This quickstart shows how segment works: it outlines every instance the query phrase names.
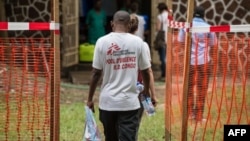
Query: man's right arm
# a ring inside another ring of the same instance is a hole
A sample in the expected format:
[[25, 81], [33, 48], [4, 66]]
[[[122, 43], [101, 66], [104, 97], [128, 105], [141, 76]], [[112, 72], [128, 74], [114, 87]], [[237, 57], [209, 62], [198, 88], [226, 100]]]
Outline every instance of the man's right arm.
[[99, 80], [100, 80], [102, 73], [102, 64], [103, 62], [100, 56], [101, 56], [101, 54], [100, 49], [99, 49], [102, 43], [99, 39], [98, 39], [96, 43], [93, 57], [93, 62], [92, 64], [93, 68], [91, 77], [90, 81], [89, 92], [87, 101], [87, 105], [94, 113], [94, 108], [93, 97]]
[[93, 68], [92, 73], [92, 74], [89, 86], [89, 92], [87, 102], [87, 106], [94, 111], [94, 107], [93, 98], [98, 82], [100, 79], [102, 74], [102, 70], [100, 70]]

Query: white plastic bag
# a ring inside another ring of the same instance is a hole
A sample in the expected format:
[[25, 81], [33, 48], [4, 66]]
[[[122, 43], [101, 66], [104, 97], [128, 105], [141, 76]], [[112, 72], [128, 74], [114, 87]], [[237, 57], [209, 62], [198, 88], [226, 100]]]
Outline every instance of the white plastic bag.
[[85, 106], [85, 114], [86, 112], [85, 123], [84, 134], [83, 141], [101, 141], [101, 136], [96, 123], [92, 110], [87, 106]]

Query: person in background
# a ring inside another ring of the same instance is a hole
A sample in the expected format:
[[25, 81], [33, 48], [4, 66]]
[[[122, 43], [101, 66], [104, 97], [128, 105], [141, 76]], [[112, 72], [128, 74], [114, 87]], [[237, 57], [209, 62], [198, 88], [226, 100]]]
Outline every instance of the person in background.
[[106, 13], [101, 8], [101, 0], [96, 0], [94, 4], [94, 6], [87, 14], [86, 21], [88, 32], [88, 43], [93, 44], [95, 44], [98, 38], [106, 34], [105, 28], [106, 24]]
[[[151, 100], [154, 106], [156, 106], [158, 100], [157, 99], [155, 93], [154, 81], [154, 77], [153, 72], [151, 67], [149, 68], [150, 76], [150, 86], [149, 84], [150, 94]], [[133, 15], [130, 15], [130, 31], [128, 31], [132, 34], [137, 35], [135, 34], [138, 29], [139, 22], [138, 18], [135, 14], [131, 14]], [[142, 105], [141, 103], [141, 107], [140, 110], [138, 114], [140, 122], [139, 120], [138, 124], [138, 130], [139, 130], [141, 118], [142, 118], [144, 110]], [[151, 57], [149, 47], [147, 43], [145, 41], [144, 43], [144, 47], [147, 51], [147, 55], [149, 60], [151, 61]], [[142, 79], [141, 76], [142, 78], [140, 71], [139, 72], [138, 76], [138, 80], [142, 85], [143, 83]], [[137, 133], [137, 137], [138, 139], [138, 135]], [[140, 100], [140, 95], [139, 98]]]
[[127, 12], [129, 12], [130, 7], [131, 3], [132, 0], [116, 0], [118, 5], [118, 10], [123, 10]]
[[87, 102], [87, 106], [94, 111], [94, 106], [93, 97], [99, 80], [103, 75], [99, 99], [99, 118], [103, 125], [104, 129], [105, 141], [135, 141], [136, 139], [138, 124], [139, 121], [138, 114], [140, 107], [139, 94], [136, 88], [138, 75], [138, 71], [141, 71], [144, 87], [143, 93], [147, 96], [150, 96], [149, 90], [150, 76], [150, 72], [149, 70], [151, 66], [143, 40], [138, 37], [128, 33], [130, 18], [129, 12], [124, 11], [118, 11], [114, 14], [112, 23], [113, 32], [110, 33], [98, 39], [96, 43], [95, 48], [92, 66], [93, 66], [92, 74], [89, 89], [89, 93]]
[[[209, 81], [209, 67], [210, 61], [209, 52], [210, 48], [212, 49], [217, 39], [215, 33], [209, 33], [192, 33], [191, 39], [192, 37], [192, 39], [190, 67], [189, 79], [188, 90], [188, 111], [189, 119], [195, 119], [197, 123], [201, 123], [207, 119], [203, 119], [203, 113], [204, 109], [205, 99], [207, 93]], [[198, 26], [209, 26], [209, 24], [204, 20], [204, 16], [205, 12], [204, 8], [200, 6], [197, 6], [194, 11], [192, 23], [193, 27]], [[178, 37], [178, 41], [180, 42], [184, 42], [185, 40], [185, 32], [182, 28], [179, 32]], [[194, 96], [194, 88], [195, 84], [197, 90], [196, 95], [196, 99]]]
[[144, 26], [146, 23], [146, 21], [145, 21], [143, 16], [141, 16], [138, 14], [139, 8], [139, 6], [138, 1], [137, 3], [136, 1], [132, 3], [130, 7], [130, 11], [131, 13], [129, 14], [134, 15], [137, 17], [137, 18], [139, 22], [138, 23], [138, 28], [135, 32], [134, 34], [138, 36], [144, 40], [144, 30], [145, 32]]
[[[157, 32], [161, 30], [162, 29], [164, 30], [166, 34], [164, 35], [166, 35], [165, 39], [167, 39], [167, 31], [168, 29], [167, 24], [167, 20], [171, 18], [172, 20], [172, 16], [169, 11], [167, 6], [164, 2], [160, 2], [162, 3], [159, 3], [157, 7], [159, 12], [158, 16], [157, 14], [156, 30]], [[159, 49], [158, 52], [159, 58], [161, 62], [161, 66], [160, 64], [161, 70], [161, 75], [159, 79], [165, 81], [165, 75], [166, 59], [166, 44], [165, 47]]]

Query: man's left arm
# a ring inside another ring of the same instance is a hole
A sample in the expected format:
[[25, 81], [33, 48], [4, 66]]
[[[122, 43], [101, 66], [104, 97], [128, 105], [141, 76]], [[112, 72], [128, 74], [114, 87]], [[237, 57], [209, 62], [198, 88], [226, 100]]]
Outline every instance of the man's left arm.
[[144, 89], [143, 94], [145, 94], [145, 95], [150, 97], [149, 86], [150, 88], [150, 68], [146, 68], [148, 69], [141, 70], [142, 77], [143, 81]]
[[146, 45], [143, 43], [141, 47], [142, 51], [141, 49], [141, 52], [139, 60], [139, 68], [141, 71], [144, 87], [144, 91], [143, 93], [148, 96], [150, 96], [149, 90], [150, 84], [150, 72], [151, 64], [150, 59], [148, 55], [147, 47], [143, 45]]

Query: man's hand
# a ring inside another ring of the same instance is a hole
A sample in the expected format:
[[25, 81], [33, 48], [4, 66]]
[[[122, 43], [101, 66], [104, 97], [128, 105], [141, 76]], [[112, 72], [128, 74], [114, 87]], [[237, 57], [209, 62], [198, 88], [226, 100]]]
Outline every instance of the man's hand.
[[157, 106], [158, 100], [155, 96], [152, 96], [151, 99], [153, 106], [156, 107]]
[[88, 101], [87, 104], [87, 106], [91, 109], [93, 113], [95, 112], [94, 107], [94, 102], [92, 101]]

